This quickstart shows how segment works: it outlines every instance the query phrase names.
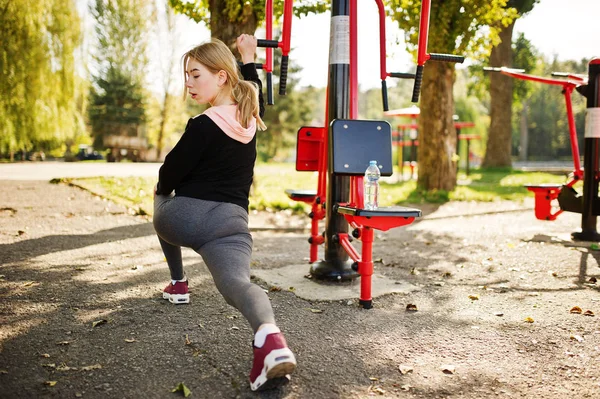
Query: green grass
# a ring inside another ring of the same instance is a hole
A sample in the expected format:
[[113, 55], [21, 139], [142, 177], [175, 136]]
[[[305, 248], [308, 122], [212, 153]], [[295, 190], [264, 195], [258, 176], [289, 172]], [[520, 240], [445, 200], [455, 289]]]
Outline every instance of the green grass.
[[[502, 200], [521, 201], [525, 198], [534, 196], [523, 185], [528, 184], [555, 183], [564, 183], [566, 177], [547, 173], [514, 171], [510, 169], [491, 169], [481, 170], [475, 169], [468, 177], [463, 173], [459, 173], [459, 184], [454, 191], [423, 191], [417, 188], [415, 180], [393, 183], [381, 182], [380, 205], [385, 206], [402, 204], [441, 203], [449, 201], [479, 201], [486, 202]], [[296, 172], [294, 164], [283, 163], [257, 164], [255, 171], [255, 181], [250, 198], [250, 209], [263, 210], [280, 210], [289, 209], [295, 212], [305, 212], [309, 210], [308, 205], [290, 200], [285, 193], [285, 189], [316, 189], [317, 179], [317, 172]], [[152, 214], [152, 192], [157, 179], [136, 177], [118, 178], [98, 177], [94, 178], [73, 179], [69, 182], [132, 208], [139, 214]]]

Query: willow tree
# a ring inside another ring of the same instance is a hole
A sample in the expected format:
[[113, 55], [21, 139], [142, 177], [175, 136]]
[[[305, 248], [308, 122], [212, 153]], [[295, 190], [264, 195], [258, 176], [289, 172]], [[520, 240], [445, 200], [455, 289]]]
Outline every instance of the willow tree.
[[[493, 73], [490, 77], [490, 126], [485, 154], [482, 166], [490, 167], [503, 166], [511, 166], [512, 111], [514, 82], [512, 77], [497, 73]], [[512, 39], [516, 18], [506, 25], [498, 24], [500, 42], [492, 48], [490, 59], [490, 66], [497, 67], [513, 67], [513, 56]], [[518, 13], [517, 18], [531, 11], [537, 0], [508, 0], [507, 7], [512, 8]]]
[[[453, 88], [455, 77], [454, 64], [430, 61], [425, 65], [420, 99], [419, 136], [418, 158], [419, 162], [418, 187], [425, 190], [453, 190], [456, 185], [456, 132], [453, 122], [454, 105]], [[490, 51], [493, 44], [497, 44], [500, 27], [511, 23], [516, 14], [514, 9], [506, 8], [507, 0], [474, 0], [467, 2], [463, 0], [441, 0], [433, 2], [431, 9], [428, 52], [463, 55], [477, 58]], [[391, 16], [405, 33], [407, 45], [412, 52], [416, 53], [421, 0], [390, 0], [388, 3]]]
[[78, 133], [83, 128], [82, 119], [77, 110], [77, 85], [74, 52], [81, 41], [80, 20], [75, 8], [75, 0], [58, 0], [41, 2], [29, 0], [0, 0], [0, 69], [2, 73], [0, 83], [0, 151], [9, 153], [12, 160], [14, 152], [19, 150], [28, 151], [34, 148], [52, 150], [61, 146], [64, 141]]

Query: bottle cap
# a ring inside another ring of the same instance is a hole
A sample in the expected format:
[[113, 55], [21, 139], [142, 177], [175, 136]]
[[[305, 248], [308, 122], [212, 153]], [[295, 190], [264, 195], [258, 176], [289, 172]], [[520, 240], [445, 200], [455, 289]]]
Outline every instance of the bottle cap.
[[372, 160], [368, 163], [371, 165], [376, 165], [377, 163], [377, 161], [376, 160]]

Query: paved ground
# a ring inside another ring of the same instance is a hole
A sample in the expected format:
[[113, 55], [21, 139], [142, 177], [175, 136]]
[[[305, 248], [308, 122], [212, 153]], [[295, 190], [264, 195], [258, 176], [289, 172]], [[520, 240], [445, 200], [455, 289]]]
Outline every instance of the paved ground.
[[[425, 218], [410, 226], [377, 235], [374, 251], [376, 276], [401, 287], [401, 292], [377, 297], [372, 310], [359, 309], [350, 284], [321, 284], [303, 277], [309, 272], [307, 232], [255, 229], [253, 267], [256, 282], [267, 290], [280, 325], [300, 363], [288, 387], [261, 394], [250, 393], [246, 378], [251, 363], [250, 330], [241, 316], [220, 298], [201, 259], [190, 250], [183, 253], [192, 288], [192, 304], [176, 307], [159, 298], [169, 276], [149, 219], [129, 214], [128, 210], [73, 187], [29, 180], [4, 180], [0, 203], [0, 398], [75, 397], [104, 398], [177, 398], [170, 390], [182, 382], [192, 390], [192, 398], [364, 398], [373, 396], [385, 398], [471, 398], [494, 397], [527, 398], [591, 398], [600, 396], [600, 327], [597, 316], [585, 316], [584, 311], [600, 314], [600, 289], [593, 279], [600, 278], [599, 253], [595, 244], [571, 242], [568, 234], [579, 227], [579, 215], [562, 214], [556, 222], [535, 221], [530, 203], [454, 203], [424, 208]], [[251, 217], [267, 227], [288, 216], [256, 214]], [[305, 285], [324, 296], [319, 301], [303, 292]], [[295, 268], [286, 281], [267, 276], [285, 275], [286, 268]], [[341, 292], [345, 294], [329, 301], [324, 298]], [[408, 304], [416, 306], [417, 312], [406, 311]], [[577, 306], [583, 313], [570, 313]]]

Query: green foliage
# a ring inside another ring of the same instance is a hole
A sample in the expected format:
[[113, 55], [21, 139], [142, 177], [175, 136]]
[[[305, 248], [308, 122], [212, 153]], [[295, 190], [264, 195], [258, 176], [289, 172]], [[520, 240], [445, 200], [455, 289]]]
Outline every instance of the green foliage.
[[[490, 47], [498, 43], [498, 31], [503, 26], [507, 26], [516, 18], [516, 9], [506, 8], [506, 0], [447, 0], [442, 2], [433, 2], [431, 9], [428, 48], [428, 52], [458, 54], [472, 57], [478, 60], [482, 55], [489, 54]], [[388, 3], [390, 15], [405, 33], [405, 38], [409, 49], [416, 57], [418, 38], [419, 20], [421, 5], [421, 0], [390, 0]], [[486, 33], [482, 30], [485, 26], [490, 30]]]
[[[527, 73], [531, 73], [536, 66], [536, 62], [537, 54], [536, 50], [528, 39], [527, 40], [522, 32], [514, 42], [513, 40], [513, 67], [519, 69], [523, 69]], [[534, 83], [533, 82], [520, 79], [515, 79], [513, 93], [514, 100], [519, 102], [528, 97]]]
[[97, 145], [102, 146], [101, 138], [110, 134], [129, 136], [138, 136], [138, 128], [145, 120], [145, 113], [144, 96], [141, 85], [121, 70], [109, 66], [104, 77], [96, 77], [96, 87], [92, 88], [89, 113], [92, 130]]
[[[561, 87], [539, 83], [533, 83], [529, 100], [528, 116], [529, 126], [529, 154], [531, 160], [538, 160], [571, 159], [571, 151], [565, 102]], [[586, 73], [588, 60], [561, 62], [555, 59], [549, 62], [540, 59], [535, 74], [542, 76], [551, 76], [552, 72]], [[586, 103], [582, 96], [574, 91], [572, 99], [579, 141], [580, 154], [583, 154], [583, 135]]]
[[51, 150], [60, 146], [66, 140], [76, 135], [82, 128], [82, 119], [77, 106], [79, 91], [78, 82], [75, 76], [75, 51], [81, 40], [80, 22], [73, 0], [37, 2], [29, 0], [0, 0], [0, 36], [2, 44], [0, 48], [0, 69], [3, 75], [0, 83], [0, 152], [36, 149]]
[[138, 136], [145, 119], [145, 108], [143, 88], [143, 80], [148, 61], [146, 54], [148, 29], [147, 24], [149, 10], [143, 0], [96, 0], [91, 11], [96, 23], [95, 27], [98, 47], [94, 58], [96, 62], [98, 71], [93, 78], [94, 84], [91, 91], [89, 114], [95, 144], [101, 146], [103, 137], [108, 134]]
[[[231, 0], [224, 0], [226, 3], [224, 16], [228, 17], [228, 21], [234, 24], [244, 18], [249, 12], [253, 12], [257, 17], [259, 22], [264, 20], [265, 16], [265, 0], [253, 0], [249, 1]], [[169, 0], [170, 7], [176, 12], [187, 16], [194, 21], [203, 23], [208, 26], [210, 25], [210, 9], [208, 0]], [[324, 0], [301, 0], [295, 2], [293, 9], [294, 14], [298, 17], [305, 16], [311, 13], [321, 13], [325, 11], [329, 8], [329, 2]], [[276, 18], [282, 17], [283, 9], [283, 1], [274, 1], [273, 7], [273, 11]]]

